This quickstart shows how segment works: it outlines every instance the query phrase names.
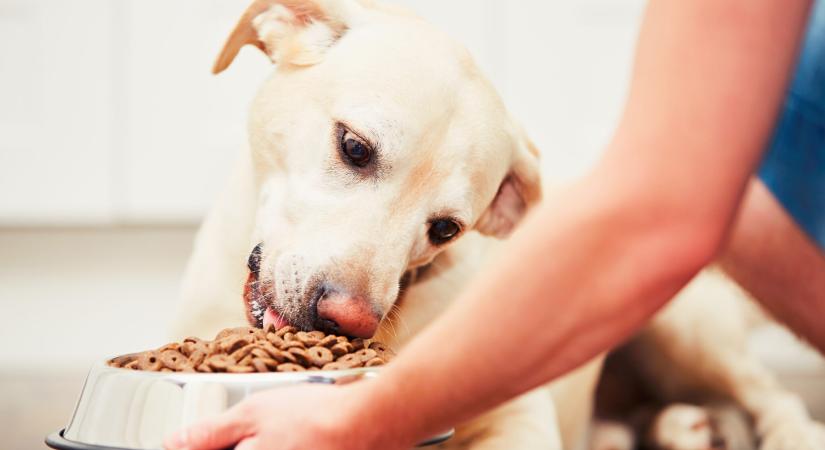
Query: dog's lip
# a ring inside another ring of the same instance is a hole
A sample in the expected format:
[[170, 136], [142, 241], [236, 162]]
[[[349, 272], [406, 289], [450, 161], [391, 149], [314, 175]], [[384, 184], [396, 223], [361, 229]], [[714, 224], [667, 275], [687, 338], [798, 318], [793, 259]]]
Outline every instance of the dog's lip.
[[285, 326], [289, 325], [289, 323], [281, 314], [271, 307], [268, 307], [264, 313], [263, 322], [263, 328], [266, 329], [271, 325], [275, 327], [275, 329], [279, 329]]
[[265, 328], [270, 324], [279, 329], [290, 324], [279, 311], [277, 311], [276, 307], [265, 300], [257, 284], [258, 280], [258, 272], [254, 271], [250, 271], [244, 290], [244, 301], [246, 305], [247, 313], [247, 317], [251, 325], [256, 327]]

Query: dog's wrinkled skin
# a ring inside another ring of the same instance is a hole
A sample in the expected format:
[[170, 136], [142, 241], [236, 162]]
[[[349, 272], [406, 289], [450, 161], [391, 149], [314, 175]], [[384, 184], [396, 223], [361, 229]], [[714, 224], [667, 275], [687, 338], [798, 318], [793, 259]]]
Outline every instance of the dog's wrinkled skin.
[[[491, 253], [495, 238], [505, 237], [541, 195], [536, 152], [464, 49], [410, 13], [365, 0], [258, 0], [246, 11], [215, 65], [216, 73], [226, 69], [242, 46], [250, 43], [264, 51], [278, 67], [261, 89], [252, 106], [249, 123], [250, 149], [242, 154], [227, 187], [202, 226], [184, 281], [182, 307], [176, 324], [175, 337], [187, 335], [211, 336], [219, 328], [260, 322], [267, 308], [281, 319], [305, 329], [318, 325], [318, 305], [331, 295], [357, 307], [358, 314], [376, 317], [377, 330], [357, 322], [353, 328], [398, 348], [442, 311]], [[547, 387], [527, 393], [459, 429], [456, 437], [440, 448], [505, 449], [574, 449], [583, 446], [591, 416], [591, 399], [602, 364], [599, 358]], [[709, 340], [679, 341], [678, 334], [693, 326], [669, 314], [651, 333], [651, 340], [683, 358], [717, 344]], [[724, 367], [737, 400], [745, 402], [764, 387], [738, 388], [754, 384], [752, 373], [765, 374], [757, 364], [749, 374], [736, 370], [742, 358], [710, 350], [708, 367]], [[371, 164], [357, 168], [342, 154], [341, 143], [348, 135], [373, 148]], [[460, 235], [438, 246], [427, 237], [434, 220], [449, 219], [461, 227]], [[241, 299], [249, 272], [246, 263], [253, 247], [260, 244], [253, 282], [247, 285], [246, 308]], [[785, 428], [806, 425], [804, 409], [787, 421]], [[755, 404], [747, 409], [757, 416], [771, 404]], [[400, 281], [406, 274], [409, 284], [399, 298]], [[777, 449], [817, 448], [777, 445]], [[715, 360], [730, 357], [725, 365]]]

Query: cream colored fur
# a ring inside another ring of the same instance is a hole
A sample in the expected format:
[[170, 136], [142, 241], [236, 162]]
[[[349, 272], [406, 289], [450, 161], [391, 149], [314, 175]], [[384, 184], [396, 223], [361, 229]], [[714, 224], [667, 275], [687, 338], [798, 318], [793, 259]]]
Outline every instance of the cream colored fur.
[[[187, 271], [175, 336], [210, 336], [221, 328], [248, 324], [241, 296], [246, 275], [245, 260], [256, 243], [265, 243], [261, 274], [275, 280], [291, 279], [285, 289], [278, 289], [275, 301], [285, 315], [300, 313], [310, 280], [322, 275], [330, 282], [358, 290], [384, 318], [376, 337], [399, 348], [445, 308], [482, 264], [490, 263], [496, 240], [470, 231], [475, 230], [489, 236], [506, 237], [530, 205], [540, 197], [536, 152], [464, 49], [425, 22], [404, 11], [369, 1], [341, 0], [257, 0], [243, 16], [214, 67], [217, 73], [227, 68], [243, 44], [258, 46], [279, 66], [261, 89], [250, 110], [249, 150], [240, 156], [227, 187], [202, 225]], [[494, 449], [575, 449], [584, 446], [591, 418], [592, 395], [602, 365], [600, 358], [548, 386], [530, 392], [465, 425], [443, 448]], [[769, 437], [776, 430], [807, 430], [806, 412], [751, 361], [738, 353], [745, 330], [721, 336], [706, 330], [691, 340], [679, 339], [683, 333], [696, 333], [694, 318], [716, 307], [680, 300], [649, 329], [650, 339], [677, 359], [706, 361], [684, 371], [720, 382], [758, 418], [762, 432]], [[374, 142], [381, 152], [381, 170], [366, 179], [338, 160], [335, 129], [341, 122]], [[441, 248], [427, 241], [427, 220], [440, 213], [461, 221], [465, 230], [456, 241]], [[719, 323], [702, 321], [727, 331], [740, 315], [732, 309], [726, 313], [710, 313]], [[420, 273], [396, 305], [400, 278], [407, 271]], [[770, 410], [781, 407], [787, 414], [773, 419]], [[770, 392], [774, 400], [759, 400], [761, 392]], [[820, 447], [776, 447], [785, 449]]]

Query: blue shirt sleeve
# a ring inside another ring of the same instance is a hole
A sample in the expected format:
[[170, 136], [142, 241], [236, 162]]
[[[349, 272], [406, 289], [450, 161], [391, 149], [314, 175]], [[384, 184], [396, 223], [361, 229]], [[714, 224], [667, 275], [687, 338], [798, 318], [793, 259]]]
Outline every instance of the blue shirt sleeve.
[[813, 5], [800, 56], [775, 130], [759, 172], [760, 177], [787, 211], [807, 234], [825, 250], [825, 0], [817, 0]]

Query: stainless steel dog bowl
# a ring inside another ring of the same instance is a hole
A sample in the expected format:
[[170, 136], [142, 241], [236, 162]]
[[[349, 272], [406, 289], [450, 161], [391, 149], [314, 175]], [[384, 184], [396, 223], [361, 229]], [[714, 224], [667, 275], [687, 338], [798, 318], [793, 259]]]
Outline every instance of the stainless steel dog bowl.
[[[356, 369], [344, 371], [327, 371], [279, 373], [228, 374], [143, 372], [110, 367], [104, 361], [92, 366], [70, 421], [66, 428], [47, 437], [46, 442], [50, 447], [63, 450], [94, 449], [161, 449], [163, 438], [171, 432], [200, 420], [220, 413], [257, 391], [306, 383], [342, 384], [378, 375], [379, 369]], [[420, 446], [433, 445], [449, 439], [455, 431], [450, 431], [423, 442]]]

